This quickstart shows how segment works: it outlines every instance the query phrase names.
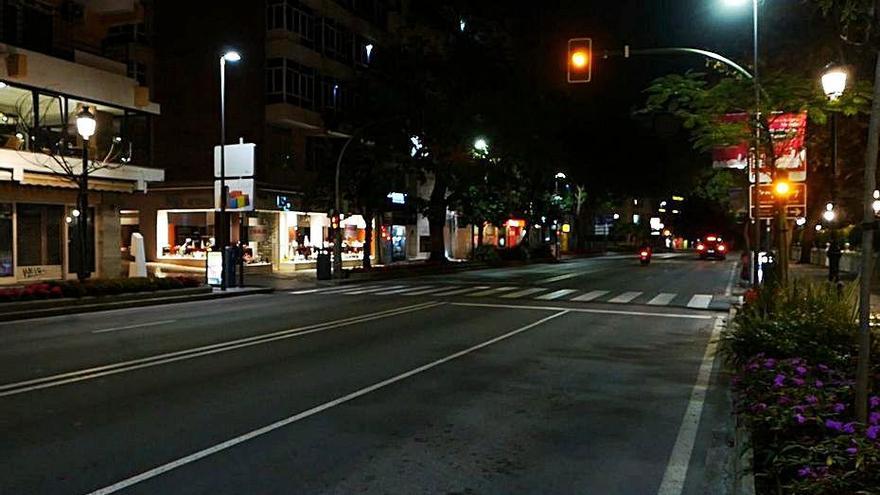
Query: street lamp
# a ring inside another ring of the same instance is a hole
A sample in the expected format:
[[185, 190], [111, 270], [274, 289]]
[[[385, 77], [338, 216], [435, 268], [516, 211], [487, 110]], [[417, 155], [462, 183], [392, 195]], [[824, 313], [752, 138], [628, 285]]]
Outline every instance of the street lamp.
[[227, 207], [228, 195], [226, 186], [225, 165], [226, 119], [225, 108], [226, 88], [225, 79], [227, 62], [232, 63], [239, 62], [242, 58], [239, 52], [231, 50], [223, 54], [220, 58], [220, 160], [220, 222], [215, 222], [220, 228], [218, 238], [221, 251], [222, 266], [221, 289], [225, 291], [229, 285], [227, 269], [226, 248], [229, 243], [229, 222], [227, 214]]
[[[846, 89], [848, 73], [843, 66], [832, 63], [827, 66], [821, 80], [823, 90], [832, 105], [843, 95]], [[832, 138], [831, 149], [832, 153], [831, 162], [831, 203], [832, 209], [825, 211], [833, 213], [833, 203], [836, 203], [837, 164], [838, 160], [838, 133], [837, 112], [831, 110], [831, 132]], [[839, 264], [841, 255], [836, 224], [832, 224], [829, 247], [827, 254], [829, 262], [829, 281], [835, 282], [839, 280]]]
[[[755, 151], [752, 163], [752, 172], [755, 178], [755, 186], [750, 198], [751, 208], [754, 224], [754, 231], [752, 277], [753, 285], [759, 285], [759, 273], [758, 261], [760, 249], [760, 215], [759, 200], [760, 170], [759, 163], [761, 138], [760, 133], [760, 120], [761, 104], [759, 70], [759, 33], [758, 29], [759, 21], [759, 11], [758, 0], [752, 0], [753, 28], [753, 80], [755, 104]], [[728, 7], [741, 7], [747, 4], [749, 0], [723, 0]]]
[[489, 147], [488, 141], [484, 138], [480, 137], [475, 140], [473, 146], [474, 150], [480, 154], [487, 154]]
[[83, 106], [76, 116], [76, 128], [83, 141], [81, 175], [79, 186], [78, 202], [77, 207], [73, 214], [78, 219], [79, 247], [79, 266], [77, 272], [77, 276], [80, 281], [87, 279], [90, 275], [88, 268], [88, 244], [87, 240], [88, 230], [88, 208], [89, 140], [95, 134], [97, 122], [94, 116], [90, 111], [88, 106]]

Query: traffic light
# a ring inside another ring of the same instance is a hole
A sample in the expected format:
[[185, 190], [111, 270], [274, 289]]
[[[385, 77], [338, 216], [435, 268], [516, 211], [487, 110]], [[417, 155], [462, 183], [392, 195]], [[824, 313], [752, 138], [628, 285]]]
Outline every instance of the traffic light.
[[785, 180], [777, 180], [774, 185], [773, 189], [776, 196], [783, 199], [788, 197], [791, 191], [791, 186], [789, 182]]
[[567, 79], [569, 83], [587, 83], [591, 81], [593, 55], [591, 38], [575, 38], [568, 41]]

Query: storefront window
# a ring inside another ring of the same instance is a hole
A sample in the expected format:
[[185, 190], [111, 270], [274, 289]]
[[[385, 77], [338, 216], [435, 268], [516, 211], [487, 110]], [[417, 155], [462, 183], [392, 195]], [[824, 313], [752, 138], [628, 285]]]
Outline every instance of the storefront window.
[[61, 205], [20, 204], [17, 207], [17, 239], [18, 265], [23, 267], [32, 266], [62, 265], [62, 232], [61, 228], [64, 209]]
[[[326, 214], [318, 213], [282, 212], [279, 231], [281, 254], [281, 261], [288, 263], [308, 262], [315, 261], [320, 250], [333, 248], [334, 241], [330, 224], [330, 220]], [[343, 232], [342, 253], [344, 260], [355, 260], [362, 258], [366, 237], [366, 223], [363, 217], [359, 215], [343, 218], [342, 225]]]
[[276, 258], [277, 220], [276, 215], [272, 213], [260, 212], [255, 215], [248, 218], [248, 245], [245, 251], [245, 261], [249, 264], [259, 264], [272, 263], [272, 260]]
[[19, 150], [28, 149], [29, 134], [33, 127], [32, 115], [33, 111], [33, 95], [31, 91], [9, 86], [0, 87], [0, 148]]
[[206, 210], [182, 211], [172, 211], [164, 210], [157, 213], [157, 232], [156, 232], [158, 256], [163, 257], [191, 258], [202, 259], [206, 258], [206, 253], [211, 250], [215, 243], [214, 212]]
[[13, 212], [11, 204], [0, 204], [0, 277], [10, 277], [14, 276], [13, 256]]

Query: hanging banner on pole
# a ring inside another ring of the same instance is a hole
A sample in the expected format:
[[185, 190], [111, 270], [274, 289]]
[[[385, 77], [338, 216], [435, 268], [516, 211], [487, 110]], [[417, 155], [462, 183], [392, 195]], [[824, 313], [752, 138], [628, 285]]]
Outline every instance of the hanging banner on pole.
[[[799, 113], [773, 113], [768, 120], [769, 131], [772, 139], [775, 157], [775, 166], [778, 171], [786, 172], [789, 181], [802, 182], [806, 180], [807, 170], [806, 138], [807, 116], [806, 111]], [[766, 167], [767, 159], [762, 161], [761, 173], [766, 175], [770, 172]]]
[[[252, 211], [255, 209], [254, 200], [254, 179], [226, 179], [225, 184], [227, 189], [227, 193], [225, 198], [226, 204], [226, 210], [231, 212]], [[221, 180], [215, 180], [214, 194], [215, 198], [215, 209], [219, 210], [221, 203]]]
[[[741, 142], [724, 146], [717, 146], [712, 150], [713, 168], [718, 169], [745, 169], [748, 167], [750, 148], [750, 143], [746, 140]], [[748, 132], [748, 114], [742, 113], [724, 115], [721, 119], [721, 124], [733, 126], [734, 130], [739, 126], [743, 132]]]

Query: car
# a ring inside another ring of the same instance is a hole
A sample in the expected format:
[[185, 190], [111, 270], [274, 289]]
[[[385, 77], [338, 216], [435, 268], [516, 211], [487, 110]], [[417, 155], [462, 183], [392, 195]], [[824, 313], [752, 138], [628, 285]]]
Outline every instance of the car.
[[700, 259], [707, 259], [711, 258], [725, 261], [728, 250], [728, 246], [723, 241], [721, 237], [713, 235], [709, 235], [703, 240], [698, 240], [696, 246], [697, 252]]

